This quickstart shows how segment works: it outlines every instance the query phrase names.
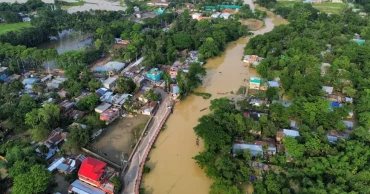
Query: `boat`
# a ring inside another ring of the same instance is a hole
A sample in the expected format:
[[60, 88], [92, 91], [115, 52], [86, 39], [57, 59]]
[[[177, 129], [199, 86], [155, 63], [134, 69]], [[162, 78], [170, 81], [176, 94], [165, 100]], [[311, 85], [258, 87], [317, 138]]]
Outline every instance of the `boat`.
[[208, 108], [204, 108], [199, 111], [201, 112], [207, 109]]

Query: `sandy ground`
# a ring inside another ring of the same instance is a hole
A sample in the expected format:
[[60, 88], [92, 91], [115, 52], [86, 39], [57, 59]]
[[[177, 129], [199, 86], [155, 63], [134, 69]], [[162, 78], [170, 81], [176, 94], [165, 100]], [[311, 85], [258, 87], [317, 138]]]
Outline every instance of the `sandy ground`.
[[248, 19], [246, 20], [239, 20], [243, 25], [247, 25], [249, 30], [255, 31], [263, 27], [263, 21], [255, 19]]
[[[144, 127], [149, 118], [148, 116], [139, 115], [134, 118], [119, 118], [114, 122], [110, 124], [106, 130], [102, 133], [100, 137], [93, 141], [92, 145], [93, 151], [117, 164], [121, 164], [120, 158], [122, 154], [129, 155], [132, 150], [131, 146], [135, 143], [135, 141], [133, 129], [141, 123]], [[137, 134], [138, 136], [141, 134]]]

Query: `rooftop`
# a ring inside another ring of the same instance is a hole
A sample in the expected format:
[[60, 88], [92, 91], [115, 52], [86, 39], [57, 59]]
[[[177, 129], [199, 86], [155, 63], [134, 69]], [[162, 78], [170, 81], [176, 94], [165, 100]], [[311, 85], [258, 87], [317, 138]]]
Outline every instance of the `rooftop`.
[[85, 177], [92, 180], [98, 181], [102, 176], [107, 165], [106, 163], [94, 158], [88, 157], [82, 162], [82, 163], [77, 175]]
[[79, 194], [105, 194], [107, 193], [97, 188], [90, 185], [79, 180], [75, 180], [71, 185], [69, 189], [69, 190]]
[[97, 72], [103, 72], [114, 71], [119, 72], [125, 67], [125, 63], [118, 62], [112, 61], [110, 62], [109, 62], [103, 66], [98, 66], [94, 68], [94, 71]]

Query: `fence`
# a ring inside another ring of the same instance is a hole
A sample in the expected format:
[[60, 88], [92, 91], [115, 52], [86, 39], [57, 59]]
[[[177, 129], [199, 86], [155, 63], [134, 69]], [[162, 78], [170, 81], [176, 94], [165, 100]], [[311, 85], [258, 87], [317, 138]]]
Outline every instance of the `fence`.
[[121, 166], [116, 164], [113, 162], [93, 152], [87, 149], [82, 147], [81, 150], [87, 153], [88, 154], [89, 154], [104, 161], [105, 162], [106, 162], [114, 167], [118, 169], [121, 169]]
[[161, 122], [156, 131], [153, 137], [149, 143], [149, 145], [146, 149], [145, 153], [141, 162], [138, 176], [136, 180], [135, 189], [135, 193], [138, 194], [139, 194], [140, 185], [143, 171], [145, 164], [146, 159], [151, 149], [151, 148], [155, 141], [157, 137], [168, 117], [171, 112], [169, 109], [166, 114], [164, 118]]
[[143, 130], [143, 131], [137, 142], [130, 155], [127, 161], [127, 162], [123, 168], [122, 172], [122, 176], [123, 175], [127, 167], [129, 162], [131, 162], [132, 158], [138, 147], [139, 146], [143, 136], [144, 136], [145, 133], [147, 129], [152, 121], [153, 117], [150, 117], [150, 118], [147, 123]]

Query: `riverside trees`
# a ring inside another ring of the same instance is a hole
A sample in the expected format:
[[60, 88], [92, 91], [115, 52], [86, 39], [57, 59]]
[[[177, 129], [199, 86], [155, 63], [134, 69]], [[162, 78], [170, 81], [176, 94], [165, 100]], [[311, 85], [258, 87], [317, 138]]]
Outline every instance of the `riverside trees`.
[[[368, 123], [370, 107], [369, 101], [370, 95], [368, 74], [370, 67], [368, 63], [370, 44], [359, 45], [351, 40], [356, 32], [366, 38], [367, 20], [350, 11], [340, 15], [328, 15], [320, 13], [309, 5], [297, 5], [291, 9], [287, 8], [287, 16], [291, 23], [284, 26], [279, 26], [269, 33], [257, 36], [251, 39], [245, 49], [246, 54], [255, 54], [266, 58], [257, 68], [257, 72], [263, 77], [270, 79], [280, 77], [282, 85], [282, 93], [293, 100], [293, 104], [288, 107], [278, 104], [272, 104], [269, 108], [267, 117], [262, 118], [257, 122], [245, 117], [231, 105], [227, 99], [218, 99], [211, 102], [212, 113], [199, 119], [199, 125], [194, 128], [195, 133], [204, 140], [206, 150], [200, 153], [194, 158], [200, 166], [205, 169], [206, 175], [216, 180], [211, 189], [211, 193], [239, 193], [244, 189], [246, 184], [254, 184], [254, 193], [368, 193], [370, 184], [369, 171], [370, 152], [368, 143], [370, 139]], [[293, 119], [303, 124], [299, 127], [300, 137], [296, 138], [284, 138], [282, 144], [289, 157], [281, 153], [271, 157], [267, 161], [257, 156], [252, 158], [248, 151], [230, 154], [231, 146], [236, 139], [251, 142], [257, 138], [248, 133], [251, 129], [262, 132], [262, 137], [273, 137], [277, 129], [289, 127], [288, 119]], [[355, 101], [354, 105], [347, 105], [329, 110], [329, 101], [324, 100], [321, 85], [331, 85], [339, 91], [348, 90], [348, 94], [354, 97]], [[344, 131], [345, 127], [341, 121], [348, 113], [349, 109], [354, 109], [359, 123], [358, 127], [354, 129], [348, 139], [339, 139], [335, 144], [328, 142], [327, 133], [330, 130]], [[274, 168], [262, 173], [258, 173], [258, 168], [251, 168], [250, 163], [242, 164], [247, 160], [271, 164]], [[332, 64], [325, 75], [321, 75], [320, 65], [323, 61]], [[261, 176], [255, 181], [250, 181], [249, 176]], [[238, 161], [241, 154], [245, 160]], [[332, 49], [327, 49], [329, 43]]]

